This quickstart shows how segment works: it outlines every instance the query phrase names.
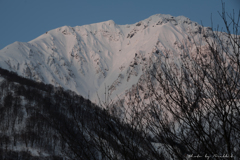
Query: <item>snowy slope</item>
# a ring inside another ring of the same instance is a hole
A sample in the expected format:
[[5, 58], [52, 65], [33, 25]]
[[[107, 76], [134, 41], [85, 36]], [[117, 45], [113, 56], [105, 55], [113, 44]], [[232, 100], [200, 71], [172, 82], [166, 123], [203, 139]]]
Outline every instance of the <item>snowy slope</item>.
[[27, 43], [21, 42], [16, 42], [9, 45], [0, 51], [0, 67], [16, 72], [20, 75], [40, 82], [49, 83], [57, 86], [61, 86], [66, 89], [72, 90], [87, 98], [89, 97], [92, 101], [98, 101], [98, 97], [103, 100], [107, 91], [112, 95], [111, 98], [115, 98], [118, 95], [124, 94], [124, 92], [138, 82], [139, 79], [149, 65], [149, 58], [158, 53], [163, 53], [167, 50], [171, 52], [173, 61], [177, 60], [181, 52], [181, 43], [190, 37], [201, 37], [202, 26], [194, 22], [183, 16], [175, 17], [168, 15], [157, 14], [137, 23], [129, 25], [117, 25], [111, 20], [104, 22], [81, 26], [72, 27], [64, 26], [50, 31]]

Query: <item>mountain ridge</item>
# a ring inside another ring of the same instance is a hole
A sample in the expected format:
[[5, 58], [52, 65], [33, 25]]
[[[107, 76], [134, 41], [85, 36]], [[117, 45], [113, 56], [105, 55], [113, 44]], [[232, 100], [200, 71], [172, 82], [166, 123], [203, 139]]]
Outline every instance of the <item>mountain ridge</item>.
[[110, 92], [113, 99], [118, 95], [124, 94], [124, 92], [138, 82], [141, 75], [143, 75], [150, 63], [149, 59], [157, 52], [163, 54], [167, 48], [175, 55], [171, 57], [176, 60], [179, 55], [182, 42], [190, 36], [196, 37], [201, 35], [202, 26], [183, 16], [174, 17], [170, 15], [156, 14], [146, 19], [131, 25], [117, 25], [114, 21], [110, 20], [103, 22], [80, 26], [73, 27], [65, 26], [51, 30], [40, 36], [28, 42], [15, 42], [0, 50], [0, 67], [16, 72], [20, 75], [33, 80], [50, 84], [72, 90], [85, 97], [89, 97], [93, 101], [98, 100], [99, 94], [101, 101], [104, 97], [104, 93]]

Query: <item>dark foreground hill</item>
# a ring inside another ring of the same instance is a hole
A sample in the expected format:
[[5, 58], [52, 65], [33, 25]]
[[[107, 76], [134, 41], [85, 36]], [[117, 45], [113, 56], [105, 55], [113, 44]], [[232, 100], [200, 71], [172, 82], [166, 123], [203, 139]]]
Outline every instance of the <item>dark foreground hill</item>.
[[0, 106], [0, 159], [15, 159], [13, 160], [36, 159], [156, 159], [160, 158], [160, 154], [156, 151], [146, 137], [139, 132], [137, 128], [133, 129], [130, 125], [124, 124], [117, 119], [108, 114], [106, 110], [100, 108], [86, 99], [78, 95], [71, 91], [66, 91], [61, 88], [57, 88], [20, 77], [16, 74], [0, 68], [1, 81], [0, 84], [0, 93], [1, 97]]

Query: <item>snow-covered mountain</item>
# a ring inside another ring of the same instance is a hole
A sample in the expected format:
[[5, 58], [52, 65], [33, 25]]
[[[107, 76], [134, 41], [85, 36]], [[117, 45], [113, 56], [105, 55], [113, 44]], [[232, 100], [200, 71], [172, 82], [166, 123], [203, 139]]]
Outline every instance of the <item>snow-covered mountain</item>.
[[196, 37], [202, 37], [202, 26], [183, 16], [175, 17], [168, 15], [157, 14], [137, 23], [129, 25], [117, 25], [111, 20], [104, 22], [81, 26], [71, 27], [65, 26], [49, 31], [35, 39], [29, 42], [16, 42], [7, 46], [0, 51], [0, 67], [12, 71], [16, 72], [20, 75], [37, 81], [64, 87], [94, 101], [98, 101], [98, 97], [103, 100], [106, 93], [111, 95], [111, 99], [126, 93], [124, 92], [137, 83], [148, 67], [151, 62], [149, 59], [154, 57], [158, 54], [163, 54], [167, 52], [172, 54], [167, 56], [174, 61], [180, 57], [186, 40]]

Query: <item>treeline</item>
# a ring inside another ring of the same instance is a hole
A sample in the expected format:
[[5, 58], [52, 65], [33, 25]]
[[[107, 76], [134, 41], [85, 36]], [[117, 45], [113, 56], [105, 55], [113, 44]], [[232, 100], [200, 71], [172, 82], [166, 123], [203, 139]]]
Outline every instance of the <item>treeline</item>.
[[47, 91], [51, 91], [53, 88], [53, 86], [49, 84], [40, 83], [30, 79], [25, 78], [20, 76], [14, 72], [6, 70], [7, 69], [0, 68], [0, 76], [6, 79], [7, 81], [12, 82], [16, 82], [23, 85], [27, 85], [31, 87], [33, 87], [40, 90]]

